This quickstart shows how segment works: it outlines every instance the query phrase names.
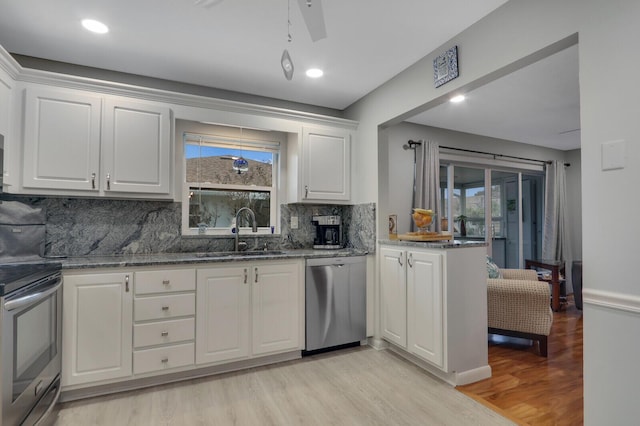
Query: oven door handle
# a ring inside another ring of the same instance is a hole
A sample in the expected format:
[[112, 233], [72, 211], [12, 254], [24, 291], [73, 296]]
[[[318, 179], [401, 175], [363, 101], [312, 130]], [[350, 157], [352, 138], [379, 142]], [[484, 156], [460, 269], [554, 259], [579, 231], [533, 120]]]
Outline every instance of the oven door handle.
[[62, 280], [58, 280], [51, 284], [45, 289], [36, 293], [28, 295], [12, 300], [6, 301], [4, 304], [4, 309], [8, 311], [12, 311], [18, 309], [23, 309], [30, 306], [35, 304], [45, 299], [51, 295], [59, 290], [62, 284]]

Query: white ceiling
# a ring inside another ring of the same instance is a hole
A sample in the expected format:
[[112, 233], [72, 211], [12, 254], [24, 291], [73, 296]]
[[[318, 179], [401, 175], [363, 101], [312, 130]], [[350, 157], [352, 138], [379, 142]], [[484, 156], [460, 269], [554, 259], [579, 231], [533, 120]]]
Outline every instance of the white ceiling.
[[575, 45], [466, 94], [466, 101], [456, 104], [447, 102], [405, 121], [442, 128], [563, 150], [580, 149], [580, 124], [578, 58], [578, 46]]
[[[343, 109], [411, 65], [502, 4], [507, 0], [403, 0], [394, 2], [386, 0], [322, 0], [328, 37], [312, 43], [296, 1], [291, 0], [292, 43], [287, 42], [287, 0], [216, 0], [212, 7], [197, 6], [194, 0], [55, 0], [14, 0], [3, 2], [0, 17], [0, 45], [12, 53], [130, 73], [339, 109]], [[112, 30], [104, 36], [87, 33], [79, 24], [84, 17], [104, 21]], [[285, 47], [289, 50], [296, 69], [293, 80], [287, 82], [280, 67], [280, 58]], [[307, 67], [322, 67], [326, 73], [323, 78], [314, 81], [303, 74]]]

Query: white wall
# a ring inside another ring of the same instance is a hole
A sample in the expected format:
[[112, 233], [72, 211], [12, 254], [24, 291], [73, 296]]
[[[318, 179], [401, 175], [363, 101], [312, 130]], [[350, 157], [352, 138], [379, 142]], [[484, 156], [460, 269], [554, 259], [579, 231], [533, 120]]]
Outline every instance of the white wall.
[[[637, 360], [640, 356], [640, 341], [629, 337], [640, 335], [640, 290], [635, 263], [640, 227], [629, 221], [630, 212], [640, 211], [640, 198], [628, 195], [633, 192], [630, 182], [640, 182], [640, 146], [635, 139], [640, 132], [637, 73], [640, 68], [640, 57], [637, 53], [637, 42], [640, 38], [640, 3], [636, 0], [512, 0], [359, 101], [346, 111], [346, 117], [359, 121], [356, 152], [356, 202], [376, 202], [385, 198], [378, 195], [378, 138], [381, 126], [396, 123], [422, 109], [444, 101], [451, 92], [476, 87], [567, 46], [562, 41], [575, 42], [574, 35], [579, 34], [582, 159], [582, 256], [584, 264], [584, 341], [585, 425], [634, 424], [640, 416], [640, 407], [635, 396], [640, 377]], [[452, 45], [458, 45], [460, 76], [437, 89], [433, 87], [432, 59]], [[618, 139], [626, 140], [626, 163], [624, 169], [603, 171], [601, 165], [602, 142]], [[379, 214], [379, 227], [387, 226]]]

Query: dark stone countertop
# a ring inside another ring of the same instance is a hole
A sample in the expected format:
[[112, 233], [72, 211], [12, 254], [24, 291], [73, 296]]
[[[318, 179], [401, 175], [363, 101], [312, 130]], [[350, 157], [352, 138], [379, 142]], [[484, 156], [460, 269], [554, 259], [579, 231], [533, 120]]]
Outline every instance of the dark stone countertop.
[[178, 265], [246, 261], [278, 260], [282, 259], [342, 257], [353, 256], [362, 256], [368, 254], [368, 251], [353, 249], [327, 250], [301, 249], [292, 250], [271, 250], [264, 252], [259, 251], [243, 252], [238, 253], [234, 252], [181, 253], [136, 254], [105, 256], [81, 256], [55, 259], [62, 263], [62, 270], [115, 267], [129, 267]]
[[466, 241], [454, 240], [453, 242], [447, 241], [421, 242], [417, 241], [396, 240], [380, 239], [379, 244], [400, 246], [421, 248], [440, 249], [452, 249], [476, 247], [483, 247], [487, 245], [485, 241]]

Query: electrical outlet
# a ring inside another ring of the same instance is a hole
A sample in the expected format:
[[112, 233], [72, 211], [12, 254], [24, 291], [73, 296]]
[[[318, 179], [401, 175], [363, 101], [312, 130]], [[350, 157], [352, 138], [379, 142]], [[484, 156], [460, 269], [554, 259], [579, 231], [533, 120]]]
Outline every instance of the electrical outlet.
[[298, 218], [297, 216], [291, 216], [291, 229], [298, 229], [299, 225]]

